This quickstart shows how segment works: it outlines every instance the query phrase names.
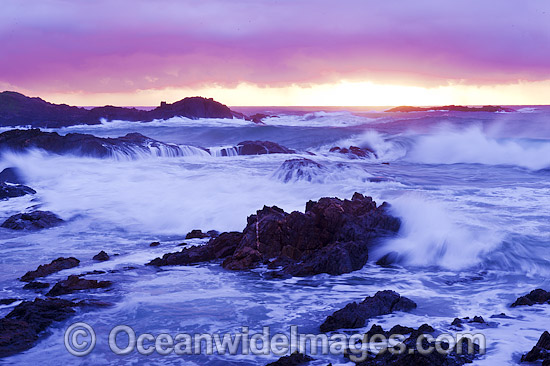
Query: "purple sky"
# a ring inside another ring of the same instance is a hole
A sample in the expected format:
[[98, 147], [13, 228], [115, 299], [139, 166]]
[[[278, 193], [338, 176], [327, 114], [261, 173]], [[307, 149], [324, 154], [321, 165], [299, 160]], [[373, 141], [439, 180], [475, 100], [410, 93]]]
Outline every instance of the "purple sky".
[[453, 84], [472, 85], [489, 85], [550, 80], [550, 0], [513, 1], [509, 0], [472, 1], [420, 0], [411, 1], [235, 0], [228, 1], [58, 0], [23, 1], [2, 0], [0, 15], [0, 88], [31, 91], [35, 95], [58, 93], [130, 93], [140, 90], [175, 88], [202, 88], [216, 85], [229, 89], [243, 83], [265, 87], [284, 88], [291, 85], [308, 86], [346, 81], [431, 87]]

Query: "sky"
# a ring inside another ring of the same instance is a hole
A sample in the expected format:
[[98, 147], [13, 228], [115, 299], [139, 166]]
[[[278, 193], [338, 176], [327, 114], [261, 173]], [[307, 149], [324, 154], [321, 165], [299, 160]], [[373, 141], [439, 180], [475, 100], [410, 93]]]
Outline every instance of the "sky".
[[364, 106], [464, 104], [550, 104], [550, 1], [546, 0], [375, 0], [211, 0], [207, 1], [183, 0], [0, 0], [0, 90], [14, 90], [53, 102], [80, 105], [157, 105], [161, 100], [171, 102], [193, 95], [210, 97], [232, 106], [261, 105], [344, 105]]

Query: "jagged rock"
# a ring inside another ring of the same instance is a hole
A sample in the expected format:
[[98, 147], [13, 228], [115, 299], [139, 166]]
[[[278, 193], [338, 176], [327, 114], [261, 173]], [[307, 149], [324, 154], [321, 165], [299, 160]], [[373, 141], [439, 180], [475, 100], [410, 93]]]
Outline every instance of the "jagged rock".
[[48, 211], [41, 211], [37, 210], [27, 213], [22, 213], [11, 216], [1, 225], [1, 227], [15, 230], [31, 230], [31, 231], [54, 227], [59, 225], [64, 222], [63, 220], [53, 213]]
[[278, 179], [286, 183], [292, 181], [312, 181], [319, 175], [327, 171], [327, 169], [322, 165], [309, 159], [303, 158], [295, 159], [286, 160], [277, 170], [274, 174]]
[[201, 239], [208, 237], [209, 235], [204, 233], [200, 230], [194, 229], [196, 230], [193, 230], [187, 234], [186, 235], [185, 239], [192, 239], [196, 238]]
[[29, 194], [35, 194], [36, 192], [31, 188], [27, 186], [18, 184], [13, 184], [2, 182], [0, 182], [0, 200], [10, 198], [18, 197], [23, 196]]
[[360, 147], [355, 146], [351, 146], [348, 148], [341, 148], [337, 146], [330, 149], [329, 152], [333, 152], [350, 155], [350, 156], [362, 158], [371, 157], [371, 156], [378, 157], [374, 150], [371, 149], [367, 147], [362, 148]]
[[550, 303], [550, 293], [542, 289], [535, 289], [528, 294], [520, 297], [511, 305], [511, 307], [524, 306], [524, 305], [531, 306], [537, 304], [541, 304]]
[[368, 319], [376, 316], [389, 314], [395, 311], [409, 311], [415, 309], [417, 305], [411, 300], [405, 297], [401, 297], [398, 293], [388, 290], [377, 292], [374, 296], [365, 298], [361, 303], [353, 302], [347, 305], [342, 309], [337, 311], [332, 315], [327, 318], [320, 328], [321, 332], [326, 332], [339, 329], [358, 328], [363, 327]]
[[299, 351], [295, 351], [295, 352], [288, 356], [284, 356], [282, 357], [278, 360], [274, 362], [268, 364], [265, 366], [297, 366], [302, 365], [314, 360], [312, 357], [303, 354], [298, 352]]
[[104, 251], [102, 250], [92, 258], [93, 260], [100, 261], [106, 261], [110, 259], [109, 255]]
[[159, 107], [149, 111], [121, 107], [107, 106], [88, 109], [70, 106], [64, 104], [60, 105], [49, 103], [39, 98], [30, 98], [19, 93], [8, 91], [0, 93], [0, 126], [14, 126], [29, 125], [35, 127], [43, 127], [54, 128], [82, 124], [99, 124], [101, 119], [112, 120], [139, 121], [151, 121], [157, 119], [167, 119], [178, 116], [190, 118], [245, 118], [245, 116], [210, 98], [194, 97], [185, 98], [172, 104], [163, 102]]
[[250, 155], [273, 154], [279, 153], [284, 154], [290, 154], [295, 153], [295, 151], [287, 148], [276, 143], [269, 141], [242, 141], [237, 144], [239, 151], [239, 155]]
[[263, 119], [271, 117], [275, 117], [276, 116], [272, 116], [261, 113], [257, 113], [248, 117], [249, 120], [257, 124], [263, 124]]
[[526, 354], [521, 357], [521, 362], [534, 362], [540, 360], [545, 362], [550, 361], [550, 333], [546, 330], [541, 336], [539, 340], [532, 350]]
[[243, 233], [235, 232], [228, 232], [220, 234], [217, 238], [210, 239], [207, 245], [187, 247], [180, 252], [166, 254], [161, 258], [157, 258], [148, 263], [148, 265], [162, 266], [171, 265], [187, 265], [226, 257], [234, 252], [236, 247], [242, 238]]
[[25, 285], [24, 285], [23, 289], [36, 290], [44, 289], [49, 287], [50, 285], [50, 284], [42, 282], [34, 281], [32, 282], [30, 282]]
[[491, 106], [473, 107], [450, 105], [445, 106], [433, 107], [421, 107], [403, 106], [395, 107], [385, 111], [388, 112], [414, 112], [437, 111], [447, 111], [470, 112], [516, 112], [516, 110], [509, 108], [498, 106]]
[[4, 318], [0, 320], [0, 358], [9, 356], [31, 348], [39, 338], [39, 334], [48, 328], [52, 323], [64, 320], [70, 317], [74, 312], [73, 308], [75, 304], [69, 301], [60, 299], [42, 299], [38, 298], [33, 301], [25, 301], [18, 305]]
[[30, 282], [37, 278], [41, 277], [45, 277], [49, 275], [60, 271], [65, 269], [69, 269], [78, 266], [80, 262], [79, 260], [73, 257], [66, 258], [61, 257], [54, 260], [48, 264], [40, 265], [36, 270], [27, 272], [26, 274], [22, 276], [20, 280], [26, 282]]
[[352, 200], [341, 200], [337, 198], [322, 198], [318, 202], [310, 201], [306, 204], [305, 213], [293, 212], [289, 214], [277, 207], [265, 207], [247, 219], [248, 224], [243, 233], [225, 233], [203, 246], [183, 249], [180, 253], [170, 253], [154, 260], [149, 264], [158, 265], [182, 265], [223, 258], [222, 266], [227, 269], [238, 270], [251, 269], [262, 263], [267, 263], [271, 269], [281, 265], [285, 273], [295, 276], [305, 276], [322, 273], [336, 275], [353, 271], [362, 268], [368, 259], [368, 247], [380, 238], [394, 234], [399, 230], [400, 220], [388, 214], [387, 209], [389, 205], [385, 203], [378, 207], [372, 198], [355, 193]]
[[82, 290], [105, 288], [110, 287], [113, 283], [110, 281], [103, 281], [91, 280], [80, 278], [75, 275], [71, 275], [65, 280], [59, 282], [55, 284], [53, 288], [47, 293], [47, 296], [57, 296], [71, 293]]

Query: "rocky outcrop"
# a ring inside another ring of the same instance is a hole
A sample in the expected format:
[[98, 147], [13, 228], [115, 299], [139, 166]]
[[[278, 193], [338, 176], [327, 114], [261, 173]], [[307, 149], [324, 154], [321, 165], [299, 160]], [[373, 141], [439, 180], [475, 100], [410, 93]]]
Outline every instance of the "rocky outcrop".
[[311, 182], [327, 171], [326, 167], [312, 160], [304, 158], [294, 159], [286, 160], [277, 170], [274, 174], [278, 179], [286, 183], [298, 181], [306, 181]]
[[23, 196], [29, 194], [35, 194], [36, 192], [31, 188], [27, 186], [19, 184], [13, 184], [2, 182], [0, 182], [0, 200], [17, 197]]
[[41, 211], [38, 210], [27, 213], [21, 213], [12, 216], [2, 223], [1, 227], [16, 230], [25, 230], [34, 231], [57, 226], [64, 222], [63, 220], [53, 213], [49, 211]]
[[353, 302], [347, 305], [342, 309], [337, 311], [328, 317], [320, 327], [321, 332], [327, 332], [339, 329], [361, 328], [365, 326], [367, 320], [373, 317], [383, 315], [389, 314], [395, 311], [409, 311], [415, 309], [417, 306], [413, 301], [405, 297], [402, 297], [394, 291], [387, 290], [377, 292], [374, 296], [366, 298], [360, 303]]
[[112, 281], [101, 281], [85, 279], [79, 277], [75, 275], [71, 275], [65, 280], [60, 281], [54, 285], [50, 291], [45, 295], [50, 296], [57, 296], [72, 293], [77, 291], [93, 289], [106, 288], [112, 285]]
[[92, 258], [93, 260], [98, 261], [106, 261], [110, 259], [110, 257], [106, 252], [102, 250]]
[[31, 98], [15, 92], [5, 91], [0, 94], [0, 126], [16, 126], [29, 125], [33, 127], [43, 127], [54, 128], [82, 124], [100, 124], [102, 119], [111, 120], [142, 121], [146, 122], [158, 119], [167, 119], [178, 116], [189, 118], [245, 118], [245, 116], [210, 98], [194, 97], [185, 98], [172, 104], [163, 102], [160, 106], [150, 111], [119, 107], [107, 106], [88, 109], [65, 105], [49, 103], [39, 98]]
[[550, 293], [542, 289], [535, 289], [528, 294], [520, 297], [511, 305], [511, 307], [524, 306], [531, 306], [537, 304], [550, 304]]
[[290, 154], [295, 153], [295, 151], [287, 148], [276, 143], [269, 141], [243, 141], [236, 144], [240, 155], [251, 155], [274, 154], [278, 153], [283, 154]]
[[209, 237], [209, 235], [204, 233], [200, 230], [195, 229], [188, 233], [186, 235], [185, 239], [202, 239], [208, 237]]
[[32, 281], [24, 285], [23, 289], [32, 290], [39, 290], [47, 288], [50, 286], [48, 283], [40, 282], [36, 281]]
[[33, 301], [25, 301], [18, 305], [4, 318], [0, 320], [0, 358], [5, 357], [30, 349], [36, 342], [39, 338], [39, 334], [44, 331], [53, 323], [67, 319], [75, 312], [72, 308], [77, 305], [72, 302], [60, 299], [42, 299], [38, 298]]
[[295, 276], [307, 276], [322, 273], [336, 275], [353, 271], [362, 268], [368, 260], [368, 248], [379, 239], [386, 236], [393, 235], [399, 230], [400, 220], [390, 215], [387, 210], [389, 206], [385, 203], [379, 206], [371, 198], [355, 193], [351, 200], [341, 200], [337, 198], [321, 198], [318, 202], [310, 201], [306, 204], [305, 213], [297, 212], [287, 213], [275, 206], [265, 207], [247, 219], [247, 226], [242, 233], [224, 233], [203, 246], [186, 248], [180, 252], [167, 254], [152, 261], [151, 265], [183, 265], [224, 258], [223, 267], [232, 270], [242, 270], [254, 268], [261, 263], [267, 263], [271, 269], [282, 267], [282, 272]]
[[469, 112], [517, 112], [514, 109], [505, 107], [497, 106], [490, 106], [490, 105], [479, 107], [474, 107], [451, 105], [446, 106], [430, 107], [423, 107], [403, 106], [395, 107], [385, 111], [388, 112], [415, 112], [438, 111], [446, 111]]
[[330, 149], [329, 152], [333, 152], [343, 154], [345, 154], [351, 157], [358, 158], [368, 158], [373, 157], [377, 158], [378, 157], [374, 150], [370, 148], [366, 147], [360, 148], [362, 147], [352, 146], [348, 147], [350, 148], [341, 148], [337, 146]]
[[26, 282], [30, 282], [40, 277], [45, 277], [47, 276], [65, 269], [69, 269], [78, 266], [80, 262], [79, 260], [73, 257], [66, 258], [60, 257], [48, 264], [40, 265], [36, 270], [27, 272], [26, 274], [22, 276], [20, 280]]
[[539, 340], [536, 345], [532, 349], [532, 350], [525, 354], [521, 357], [521, 362], [530, 362], [543, 361], [544, 366], [550, 364], [550, 333], [546, 330], [541, 336]]
[[298, 352], [299, 351], [295, 351], [295, 352], [288, 356], [284, 356], [282, 357], [278, 360], [274, 362], [268, 364], [265, 366], [295, 366], [304, 365], [314, 360], [313, 358]]
[[7, 167], [9, 168], [6, 168], [0, 172], [0, 182], [4, 182], [7, 183], [24, 185], [26, 183], [20, 172], [17, 168], [11, 167]]

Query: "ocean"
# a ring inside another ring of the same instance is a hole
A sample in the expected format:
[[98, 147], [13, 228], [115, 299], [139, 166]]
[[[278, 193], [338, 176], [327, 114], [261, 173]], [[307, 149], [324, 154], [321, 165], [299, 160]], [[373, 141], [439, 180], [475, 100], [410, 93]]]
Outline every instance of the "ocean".
[[[286, 332], [294, 324], [304, 333], [316, 333], [326, 317], [349, 302], [359, 301], [381, 290], [394, 290], [416, 302], [419, 307], [410, 313], [396, 313], [372, 319], [362, 332], [379, 323], [385, 329], [397, 324], [416, 327], [426, 323], [442, 331], [454, 331], [450, 324], [455, 317], [481, 316], [492, 323], [479, 329], [467, 324], [465, 329], [481, 331], [487, 339], [487, 353], [472, 364], [477, 365], [513, 365], [534, 346], [543, 331], [550, 329], [550, 305], [510, 308], [515, 299], [537, 288], [550, 289], [550, 106], [516, 106], [518, 113], [450, 112], [385, 113], [383, 108], [242, 107], [233, 109], [248, 114], [260, 112], [270, 115], [261, 126], [245, 120], [175, 118], [144, 123], [117, 121], [47, 130], [60, 133], [87, 133], [102, 137], [118, 137], [134, 131], [163, 142], [181, 145], [184, 156], [173, 156], [151, 146], [151, 153], [120, 151], [105, 159], [72, 155], [56, 155], [36, 150], [19, 154], [5, 151], [0, 158], [0, 168], [17, 167], [37, 194], [0, 202], [0, 220], [33, 206], [54, 212], [67, 221], [65, 225], [37, 232], [0, 231], [0, 298], [35, 299], [36, 293], [23, 289], [19, 276], [60, 256], [80, 258], [80, 266], [49, 276], [50, 282], [88, 271], [113, 271], [87, 277], [114, 281], [112, 290], [64, 296], [71, 299], [92, 297], [114, 304], [110, 307], [84, 310], [69, 319], [55, 324], [33, 349], [0, 360], [0, 365], [68, 364], [263, 365], [279, 358], [273, 355], [143, 355], [133, 352], [125, 356], [114, 355], [108, 344], [109, 331], [117, 324], [132, 326], [136, 333], [235, 333], [245, 325], [258, 332], [266, 325], [274, 332]], [[178, 251], [180, 243], [202, 244], [204, 239], [184, 239], [191, 229], [229, 231], [245, 229], [247, 217], [265, 206], [275, 205], [287, 211], [304, 211], [306, 201], [327, 197], [351, 198], [355, 191], [372, 197], [378, 203], [389, 202], [392, 214], [403, 220], [398, 237], [386, 239], [370, 251], [368, 265], [350, 274], [268, 279], [264, 267], [242, 272], [225, 271], [218, 263], [156, 268], [143, 265], [164, 253]], [[81, 359], [65, 350], [64, 331], [75, 321], [87, 322], [98, 336], [94, 351]], [[221, 150], [245, 140], [269, 140], [292, 149], [297, 153], [248, 156], [221, 156]], [[308, 158], [323, 167], [305, 176], [287, 175], [280, 165], [291, 158]], [[371, 148], [378, 157], [360, 158], [328, 151], [334, 146]], [[347, 364], [342, 356], [316, 356], [311, 365]], [[374, 263], [389, 252], [397, 259], [393, 266], [381, 267]], [[99, 263], [91, 258], [104, 249], [113, 259]], [[18, 303], [0, 306], [0, 316], [4, 316]], [[504, 312], [508, 318], [489, 318]], [[194, 147], [210, 148], [211, 154]], [[156, 240], [162, 245], [149, 247]]]

